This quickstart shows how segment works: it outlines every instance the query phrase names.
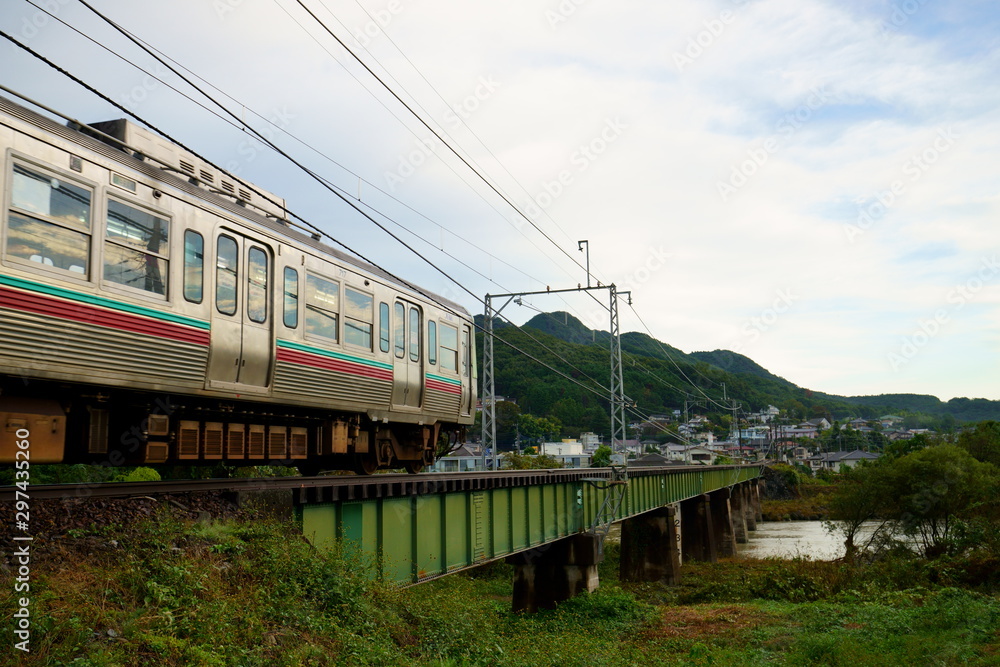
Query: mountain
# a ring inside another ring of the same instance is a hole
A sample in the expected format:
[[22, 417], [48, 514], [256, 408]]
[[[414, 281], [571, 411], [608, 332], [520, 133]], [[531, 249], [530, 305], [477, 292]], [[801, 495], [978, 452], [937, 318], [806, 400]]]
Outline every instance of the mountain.
[[[845, 397], [808, 390], [774, 374], [744, 355], [724, 350], [686, 353], [643, 333], [631, 332], [621, 334], [625, 392], [645, 414], [664, 413], [684, 406], [685, 400], [706, 412], [727, 413], [731, 404], [723, 401], [721, 387], [724, 382], [729, 400], [736, 400], [746, 412], [758, 410], [771, 404], [806, 418], [825, 414], [837, 419], [872, 418], [891, 413], [923, 414], [921, 424], [945, 428], [956, 421], [1000, 420], [1000, 401], [960, 398], [944, 402], [933, 396], [910, 394]], [[605, 389], [608, 385], [610, 334], [606, 331], [592, 330], [567, 312], [541, 313], [519, 328], [495, 321], [495, 336], [511, 345], [494, 345], [496, 393], [516, 398], [523, 412], [555, 416], [572, 430], [607, 432], [609, 419]], [[551, 370], [524, 358], [520, 349], [555, 369]]]
[[692, 352], [690, 356], [694, 358], [705, 362], [730, 373], [751, 375], [784, 384], [790, 387], [795, 387], [794, 383], [775, 375], [768, 371], [748, 357], [741, 354], [725, 350], [715, 350], [711, 352]]

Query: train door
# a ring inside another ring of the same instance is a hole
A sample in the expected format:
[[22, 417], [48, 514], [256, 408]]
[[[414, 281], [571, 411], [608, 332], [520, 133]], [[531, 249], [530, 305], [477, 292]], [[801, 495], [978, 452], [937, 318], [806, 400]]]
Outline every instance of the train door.
[[472, 397], [474, 389], [474, 374], [472, 368], [472, 342], [471, 327], [465, 324], [462, 329], [461, 350], [461, 377], [462, 387], [461, 414], [467, 416], [471, 414], [472, 406]]
[[212, 317], [211, 346], [207, 384], [208, 388], [228, 388], [243, 391], [267, 391], [275, 352], [272, 332], [271, 283], [273, 254], [266, 243], [223, 229], [216, 236], [214, 307]]
[[422, 404], [424, 381], [422, 340], [423, 320], [421, 307], [402, 300], [395, 300], [393, 312], [394, 362], [394, 377], [392, 399], [393, 407], [414, 408], [419, 409]]

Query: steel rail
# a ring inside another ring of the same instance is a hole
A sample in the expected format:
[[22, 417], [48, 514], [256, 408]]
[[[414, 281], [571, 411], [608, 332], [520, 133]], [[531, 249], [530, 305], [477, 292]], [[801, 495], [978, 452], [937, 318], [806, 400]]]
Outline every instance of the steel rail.
[[[278, 490], [293, 490], [295, 502], [343, 501], [481, 490], [587, 480], [597, 477], [610, 479], [610, 469], [581, 468], [576, 469], [509, 470], [462, 473], [424, 473], [416, 475], [397, 473], [355, 476], [276, 477], [231, 479], [171, 480], [152, 482], [132, 482], [36, 485], [29, 484], [23, 489], [16, 486], [0, 486], [0, 502], [10, 502], [27, 497], [31, 499], [75, 499], [125, 497], [222, 491], [233, 493]], [[738, 469], [760, 466], [709, 466], [695, 465], [627, 469], [629, 477], [660, 476], [674, 471]]]

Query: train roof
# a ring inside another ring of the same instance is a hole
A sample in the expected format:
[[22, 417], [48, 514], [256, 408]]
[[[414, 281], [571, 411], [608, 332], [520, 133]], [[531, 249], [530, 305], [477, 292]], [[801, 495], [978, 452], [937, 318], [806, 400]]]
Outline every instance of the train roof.
[[[210, 165], [191, 153], [125, 119], [82, 125], [79, 130], [61, 124], [0, 95], [0, 111], [140, 172], [153, 180], [165, 183], [194, 197], [202, 199], [237, 216], [318, 251], [379, 278], [417, 296], [423, 296], [465, 315], [470, 315], [464, 306], [405, 281], [351, 254], [338, 250], [320, 242], [318, 234], [307, 234], [295, 229], [287, 218], [284, 200], [240, 179], [236, 179], [211, 168], [212, 183], [210, 187], [207, 171]], [[117, 138], [135, 151], [139, 158], [112, 144], [94, 132], [87, 133], [89, 127]], [[252, 189], [263, 195], [248, 206]], [[233, 181], [233, 194], [225, 188], [223, 178]], [[143, 158], [148, 157], [166, 166], [159, 167]], [[140, 146], [129, 145], [129, 140], [139, 140]]]

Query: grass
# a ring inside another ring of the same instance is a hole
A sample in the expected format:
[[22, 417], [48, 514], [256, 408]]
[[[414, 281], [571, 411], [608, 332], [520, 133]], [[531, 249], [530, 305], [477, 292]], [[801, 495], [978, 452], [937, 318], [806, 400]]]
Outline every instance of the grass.
[[[617, 665], [1000, 665], [1000, 605], [987, 584], [979, 582], [979, 590], [957, 587], [960, 564], [933, 566], [912, 559], [861, 568], [806, 560], [735, 561], [685, 566], [682, 586], [622, 583], [617, 580], [618, 545], [607, 544], [599, 590], [538, 614], [510, 613], [511, 567], [499, 563], [406, 589], [368, 582], [359, 572], [364, 568], [337, 555], [319, 557], [292, 527], [269, 522], [182, 522], [164, 512], [153, 521], [76, 533], [48, 544], [32, 572], [33, 651], [16, 665], [381, 665], [497, 666], [506, 667]], [[10, 619], [16, 600], [10, 586], [0, 590], [0, 613]], [[0, 663], [15, 664], [12, 650], [0, 651]]]

